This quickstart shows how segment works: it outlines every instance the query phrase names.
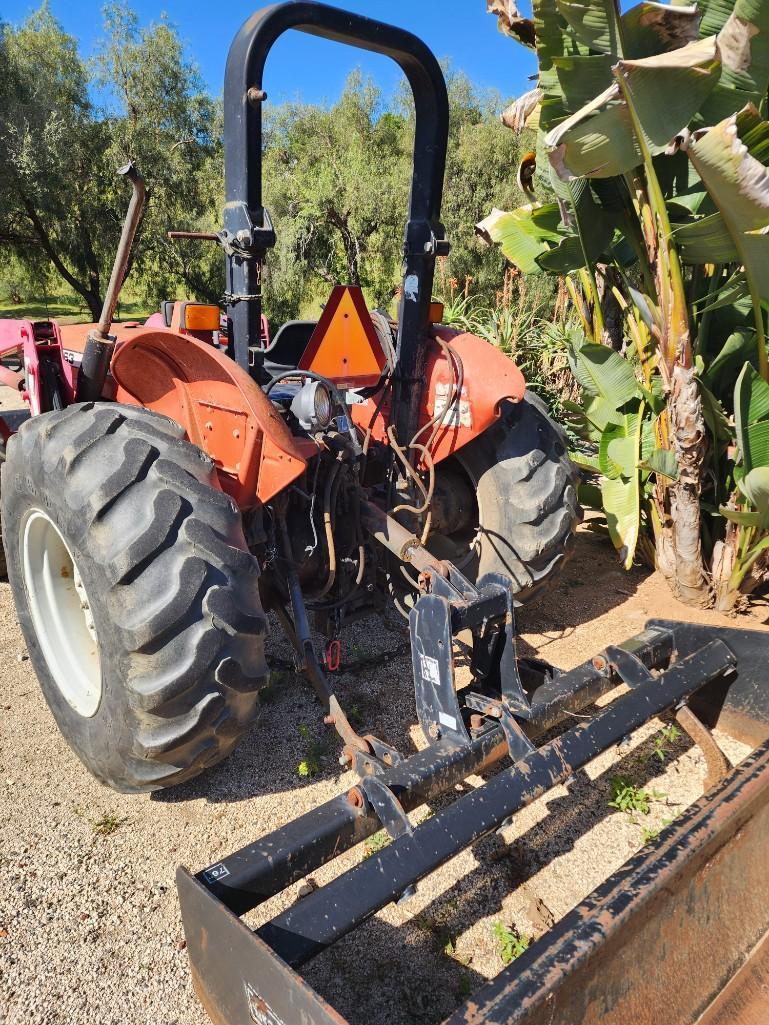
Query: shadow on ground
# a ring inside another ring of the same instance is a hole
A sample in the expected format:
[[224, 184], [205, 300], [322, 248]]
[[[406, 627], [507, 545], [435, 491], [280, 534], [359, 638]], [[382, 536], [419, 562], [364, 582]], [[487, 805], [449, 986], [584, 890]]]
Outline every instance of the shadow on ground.
[[[427, 1025], [436, 1025], [463, 1003], [487, 979], [455, 955], [454, 941], [480, 919], [504, 914], [503, 899], [532, 879], [542, 868], [571, 850], [579, 838], [616, 810], [609, 806], [612, 779], [622, 774], [641, 789], [661, 771], [654, 738], [649, 738], [593, 780], [583, 771], [576, 774], [566, 796], [547, 800], [548, 817], [509, 844], [494, 832], [472, 846], [477, 866], [419, 912], [415, 917], [396, 928], [379, 918], [371, 919], [301, 969], [308, 982], [354, 1025], [363, 1025], [365, 1021], [415, 1020]], [[677, 758], [692, 747], [691, 740], [682, 735], [669, 755]], [[529, 922], [529, 931], [536, 939], [548, 928], [540, 922]], [[453, 793], [430, 805], [434, 813], [457, 796]], [[575, 881], [574, 904], [583, 898]], [[367, 986], [354, 985], [355, 979], [367, 978]], [[683, 809], [670, 807], [671, 819]], [[644, 816], [638, 815], [639, 835]], [[382, 950], [389, 952], [386, 960], [381, 959]]]
[[[212, 803], [246, 800], [269, 793], [295, 793], [316, 781], [340, 779], [343, 774], [337, 763], [342, 744], [332, 727], [323, 725], [321, 708], [309, 684], [294, 669], [293, 655], [276, 622], [271, 616], [267, 654], [272, 676], [256, 723], [228, 760], [186, 784], [151, 795], [153, 800], [176, 803], [203, 798]], [[371, 732], [407, 755], [415, 749], [409, 730], [416, 721], [410, 648], [406, 623], [395, 611], [351, 623], [342, 633], [342, 667], [331, 678], [333, 686], [354, 727], [361, 733]], [[611, 546], [604, 540], [583, 531], [578, 536], [575, 554], [557, 585], [535, 605], [518, 611], [518, 628], [556, 638], [574, 631], [579, 625], [622, 604], [644, 578], [643, 571], [623, 571]], [[519, 638], [519, 654], [547, 656], [546, 646], [537, 648]], [[599, 574], [602, 588], [583, 587], [583, 581], [594, 581]], [[322, 651], [323, 638], [316, 637], [316, 650]]]

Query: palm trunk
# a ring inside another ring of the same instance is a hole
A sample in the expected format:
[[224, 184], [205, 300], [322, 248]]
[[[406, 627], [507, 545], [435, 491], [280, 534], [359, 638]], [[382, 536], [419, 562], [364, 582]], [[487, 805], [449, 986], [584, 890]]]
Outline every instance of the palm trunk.
[[676, 364], [672, 370], [671, 391], [668, 402], [673, 438], [673, 445], [679, 468], [679, 479], [670, 489], [676, 573], [676, 592], [678, 597], [687, 604], [704, 607], [711, 603], [710, 586], [704, 570], [701, 540], [700, 507], [701, 476], [707, 448], [707, 443], [701, 399], [693, 368]]

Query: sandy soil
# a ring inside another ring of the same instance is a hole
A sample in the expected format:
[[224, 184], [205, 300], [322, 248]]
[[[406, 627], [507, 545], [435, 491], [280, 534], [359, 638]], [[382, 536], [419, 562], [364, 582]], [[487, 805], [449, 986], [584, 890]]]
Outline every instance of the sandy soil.
[[[15, 1025], [150, 1025], [203, 1025], [207, 1020], [192, 991], [173, 881], [177, 863], [200, 869], [351, 785], [353, 774], [341, 772], [311, 693], [288, 669], [289, 653], [275, 630], [268, 646], [274, 672], [270, 694], [251, 733], [228, 762], [173, 792], [140, 798], [116, 795], [91, 779], [57, 732], [26, 656], [7, 583], [0, 586], [0, 1021]], [[560, 786], [519, 815], [505, 833], [484, 839], [423, 882], [411, 902], [388, 908], [307, 967], [306, 977], [355, 1024], [437, 1023], [503, 964], [492, 926], [499, 922], [533, 938], [567, 911], [644, 842], [644, 829], [656, 829], [701, 794], [705, 762], [685, 737], [661, 743], [661, 723], [654, 720], [632, 737], [630, 745], [597, 758], [567, 789]], [[656, 576], [622, 572], [608, 543], [582, 531], [576, 556], [549, 601], [519, 616], [524, 646], [565, 668], [638, 631], [649, 617], [666, 617], [729, 624], [725, 618], [679, 606]], [[373, 730], [406, 752], [423, 743], [416, 729], [406, 637], [399, 621], [388, 618], [354, 624], [345, 637], [345, 664], [371, 660], [376, 664], [338, 676], [340, 698]], [[648, 815], [627, 816], [610, 808], [612, 778], [621, 772], [655, 795]], [[248, 922], [258, 924], [298, 898], [297, 885], [253, 913]], [[303, 779], [296, 770], [312, 743], [322, 750], [318, 775]], [[362, 857], [358, 848], [314, 875], [319, 884]], [[746, 749], [724, 740], [728, 756], [737, 761]], [[759, 626], [766, 610], [759, 610], [744, 624]], [[98, 830], [106, 815], [113, 832]]]

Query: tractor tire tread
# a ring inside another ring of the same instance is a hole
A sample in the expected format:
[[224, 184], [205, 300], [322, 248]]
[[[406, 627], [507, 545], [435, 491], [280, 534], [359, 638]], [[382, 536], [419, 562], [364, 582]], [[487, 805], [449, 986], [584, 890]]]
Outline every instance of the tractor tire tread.
[[267, 671], [264, 655], [265, 620], [259, 594], [257, 562], [248, 551], [237, 506], [218, 486], [212, 460], [184, 439], [180, 426], [146, 409], [108, 403], [84, 403], [25, 422], [9, 450], [11, 474], [32, 473], [31, 467], [44, 467], [52, 486], [63, 491], [69, 508], [80, 513], [72, 542], [79, 551], [87, 550], [105, 589], [100, 595], [97, 631], [104, 661], [120, 667], [130, 742], [124, 744], [122, 771], [86, 762], [98, 777], [119, 790], [138, 791], [178, 784], [225, 757], [253, 720]]

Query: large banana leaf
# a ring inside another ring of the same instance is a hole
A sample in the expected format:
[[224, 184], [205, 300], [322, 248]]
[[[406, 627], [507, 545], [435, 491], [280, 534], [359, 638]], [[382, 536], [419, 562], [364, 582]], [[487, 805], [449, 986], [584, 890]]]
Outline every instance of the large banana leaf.
[[713, 391], [723, 395], [724, 389], [721, 382], [727, 383], [733, 380], [736, 371], [755, 356], [756, 347], [755, 330], [745, 328], [731, 333], [719, 352], [709, 364], [702, 376], [703, 383]]
[[497, 15], [499, 31], [509, 36], [516, 38], [525, 45], [534, 48], [535, 36], [534, 24], [532, 20], [522, 16], [514, 0], [487, 0], [487, 12]]
[[[685, 129], [717, 81], [721, 70], [718, 49], [715, 38], [691, 43], [674, 51], [636, 60], [620, 60], [614, 69], [631, 96], [637, 117], [651, 154], [663, 153], [673, 137]], [[629, 111], [618, 85], [615, 84], [550, 130], [543, 141], [551, 162], [563, 180], [584, 176], [608, 177], [624, 174], [642, 161]]]
[[591, 50], [614, 55], [622, 54], [622, 42], [621, 31], [616, 14], [615, 0], [589, 0], [583, 4], [572, 0], [557, 0], [557, 8], [572, 30], [577, 40]]
[[639, 440], [638, 436], [639, 424], [639, 416], [637, 412], [623, 415], [617, 423], [609, 423], [603, 431], [599, 446], [599, 468], [604, 475], [612, 480], [621, 477], [631, 478], [636, 471], [639, 455]]
[[729, 229], [720, 213], [715, 213], [673, 228], [673, 237], [683, 261], [690, 264], [730, 263], [739, 260], [739, 253]]
[[667, 3], [641, 2], [621, 16], [622, 27], [625, 44], [625, 56], [629, 58], [647, 57], [662, 52], [676, 49], [696, 40], [700, 21], [700, 13], [697, 5], [672, 5]]
[[769, 168], [752, 154], [744, 140], [748, 137], [755, 152], [764, 153], [769, 142], [769, 125], [762, 121], [755, 107], [749, 106], [742, 111], [722, 121], [689, 147], [689, 155], [731, 235], [744, 270], [753, 302], [759, 345], [763, 344], [763, 314], [760, 305], [769, 303], [769, 173]]
[[734, 396], [736, 437], [745, 474], [759, 467], [769, 467], [769, 385], [756, 372], [751, 365], [746, 363], [736, 383]]
[[697, 39], [698, 34], [699, 16], [697, 6], [674, 6], [662, 3], [642, 2], [624, 13], [618, 21], [615, 0], [591, 0], [581, 3], [570, 0], [557, 0], [558, 10], [568, 24], [577, 40], [591, 50], [616, 57], [640, 58], [681, 47]]
[[623, 418], [620, 412], [629, 401], [640, 398], [640, 390], [630, 364], [617, 353], [607, 346], [591, 343], [586, 343], [579, 346], [573, 345], [569, 347], [568, 354], [572, 372], [583, 390], [584, 410], [585, 417], [597, 432], [603, 432], [609, 423], [614, 423]]
[[556, 230], [561, 214], [556, 203], [550, 203], [542, 207], [535, 207], [530, 204], [508, 211], [495, 209], [477, 225], [477, 230], [484, 238], [498, 244], [509, 261], [525, 274], [537, 274], [541, 270], [536, 259], [550, 250], [549, 242], [560, 243], [561, 237]]
[[603, 476], [599, 484], [610, 536], [627, 569], [632, 565], [638, 539], [640, 523], [640, 466], [642, 455], [644, 429], [650, 427], [650, 421], [643, 419], [643, 403], [635, 412], [623, 414], [614, 422], [608, 424], [602, 434], [599, 447], [599, 466]]
[[613, 479], [603, 478], [600, 485], [603, 507], [611, 539], [621, 558], [624, 568], [631, 569], [638, 540], [640, 521], [640, 490], [639, 473], [628, 479], [624, 478]]

